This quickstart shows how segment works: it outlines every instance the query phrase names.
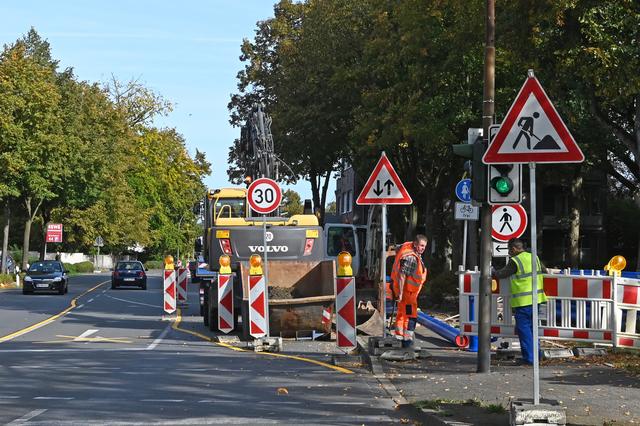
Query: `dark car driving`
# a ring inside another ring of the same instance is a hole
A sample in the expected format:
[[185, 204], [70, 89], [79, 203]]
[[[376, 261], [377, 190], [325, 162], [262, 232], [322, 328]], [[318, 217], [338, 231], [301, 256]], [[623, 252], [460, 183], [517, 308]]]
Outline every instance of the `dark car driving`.
[[23, 289], [23, 294], [29, 294], [35, 291], [56, 291], [61, 295], [68, 292], [68, 276], [62, 262], [51, 260], [34, 262], [28, 269], [24, 278]]
[[119, 261], [116, 265], [112, 273], [112, 279], [111, 288], [115, 289], [122, 285], [133, 286], [137, 286], [144, 290], [147, 288], [147, 276], [143, 264], [138, 261]]

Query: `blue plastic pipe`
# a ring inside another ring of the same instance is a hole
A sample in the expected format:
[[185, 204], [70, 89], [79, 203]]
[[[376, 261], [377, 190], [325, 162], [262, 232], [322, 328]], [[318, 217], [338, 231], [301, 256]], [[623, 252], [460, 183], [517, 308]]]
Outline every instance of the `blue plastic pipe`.
[[460, 348], [466, 348], [469, 344], [469, 336], [461, 335], [459, 330], [419, 310], [417, 319], [419, 323]]

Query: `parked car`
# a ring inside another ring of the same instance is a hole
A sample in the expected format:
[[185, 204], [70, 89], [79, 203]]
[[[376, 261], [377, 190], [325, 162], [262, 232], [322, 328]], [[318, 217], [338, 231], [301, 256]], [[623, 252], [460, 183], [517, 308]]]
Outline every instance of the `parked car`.
[[46, 260], [44, 261], [38, 261], [31, 264], [25, 275], [23, 285], [23, 294], [29, 294], [35, 291], [56, 291], [61, 295], [68, 292], [68, 271], [64, 268], [63, 263], [59, 261]]
[[147, 280], [146, 269], [140, 261], [119, 261], [116, 265], [112, 273], [111, 288], [115, 289], [123, 285], [139, 286], [141, 289], [146, 290], [147, 286]]
[[[10, 274], [15, 274], [17, 270], [17, 266], [15, 261], [11, 254], [7, 252], [7, 273]], [[2, 269], [2, 259], [1, 254], [2, 256], [2, 252], [0, 249], [0, 272]]]

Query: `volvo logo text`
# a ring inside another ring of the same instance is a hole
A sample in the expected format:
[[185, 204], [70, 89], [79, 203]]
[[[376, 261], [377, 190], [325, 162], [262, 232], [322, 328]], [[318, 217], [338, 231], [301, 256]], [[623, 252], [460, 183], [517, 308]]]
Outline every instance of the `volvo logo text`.
[[[267, 246], [267, 252], [270, 253], [277, 253], [281, 252], [284, 253], [288, 252], [288, 246]], [[263, 253], [264, 251], [264, 246], [260, 245], [261, 246], [248, 246], [248, 247], [252, 253], [258, 252]]]

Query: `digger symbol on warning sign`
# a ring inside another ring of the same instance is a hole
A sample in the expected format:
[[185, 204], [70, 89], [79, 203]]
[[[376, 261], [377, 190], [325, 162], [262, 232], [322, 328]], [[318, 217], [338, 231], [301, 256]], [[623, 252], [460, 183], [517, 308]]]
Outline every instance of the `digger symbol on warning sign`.
[[489, 147], [483, 156], [483, 163], [488, 164], [546, 163], [562, 163], [581, 162], [585, 159], [583, 154], [538, 81], [534, 76], [530, 75], [525, 82]]
[[533, 147], [534, 150], [539, 150], [543, 149], [548, 150], [558, 150], [561, 148], [551, 135], [546, 135], [541, 139], [533, 132], [534, 128], [534, 120], [540, 117], [540, 112], [535, 112], [530, 116], [524, 116], [520, 118], [517, 124], [521, 129], [513, 145], [515, 151], [522, 138], [526, 139], [526, 143], [527, 149], [531, 149], [531, 136], [532, 136], [539, 141]]

